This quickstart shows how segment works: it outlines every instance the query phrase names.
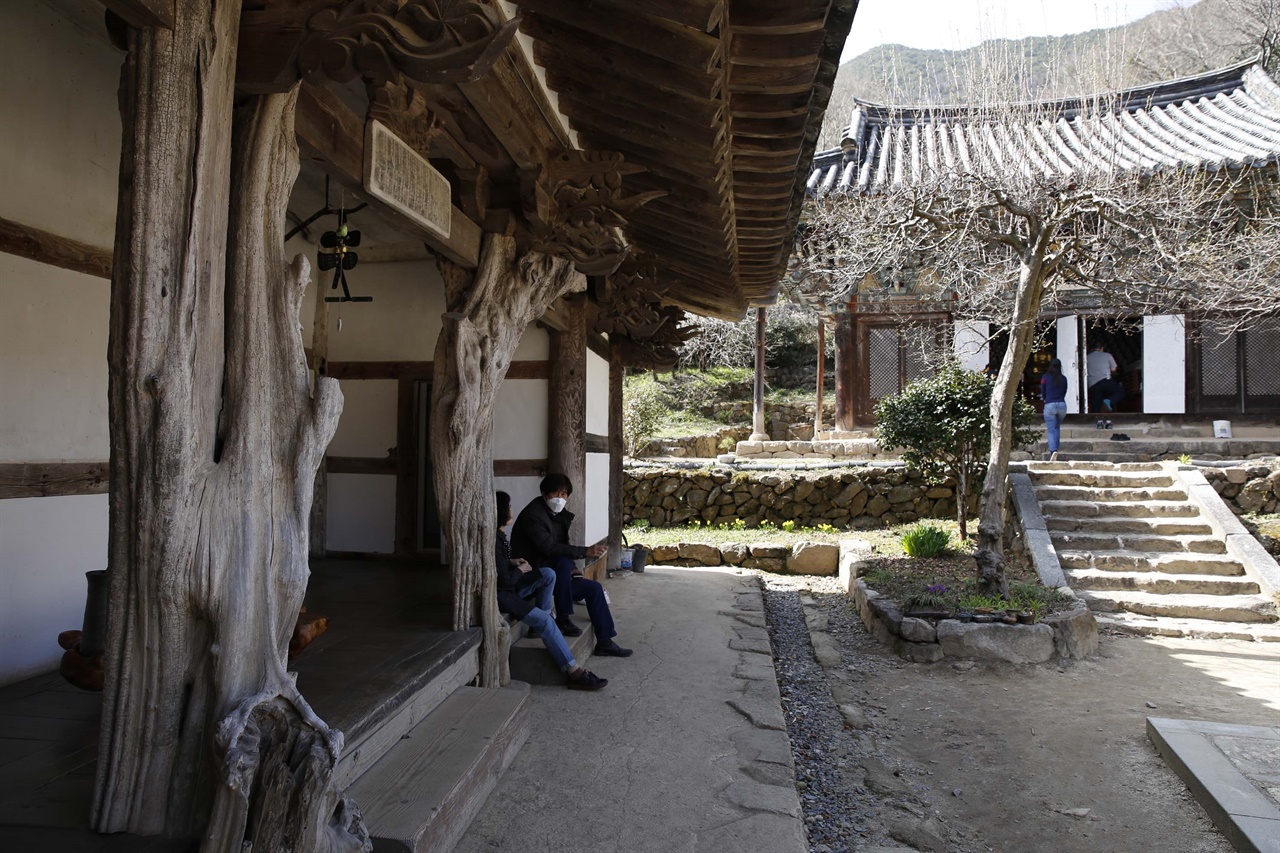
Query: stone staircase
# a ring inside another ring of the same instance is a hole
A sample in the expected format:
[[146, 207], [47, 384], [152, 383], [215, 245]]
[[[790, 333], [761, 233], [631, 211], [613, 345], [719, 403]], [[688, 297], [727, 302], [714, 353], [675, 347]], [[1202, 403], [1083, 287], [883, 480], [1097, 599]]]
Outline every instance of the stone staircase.
[[1229, 554], [1225, 540], [1176, 475], [1174, 465], [1154, 463], [1058, 462], [1026, 465], [1051, 540], [1069, 584], [1097, 615], [1099, 625], [1133, 633], [1178, 636], [1225, 637], [1280, 641], [1277, 604], [1240, 560]]
[[[1235, 422], [1233, 439], [1214, 438], [1211, 422], [1170, 422], [1158, 416], [1134, 414], [1114, 414], [1108, 416], [1113, 426], [1110, 430], [1096, 428], [1094, 415], [1070, 415], [1062, 428], [1059, 458], [1068, 461], [1145, 462], [1172, 461], [1185, 454], [1196, 460], [1241, 460], [1265, 455], [1280, 456], [1280, 430], [1274, 423], [1254, 420]], [[1044, 458], [1048, 447], [1042, 438], [1026, 449], [1033, 461]], [[1111, 437], [1117, 434], [1127, 435], [1130, 441], [1112, 441]]]

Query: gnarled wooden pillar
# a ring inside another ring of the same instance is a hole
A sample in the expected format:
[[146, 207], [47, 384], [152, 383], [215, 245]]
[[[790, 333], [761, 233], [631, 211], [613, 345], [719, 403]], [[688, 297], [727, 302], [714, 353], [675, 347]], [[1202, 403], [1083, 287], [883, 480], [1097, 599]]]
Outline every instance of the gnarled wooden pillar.
[[581, 542], [585, 521], [586, 356], [587, 352], [585, 298], [580, 295], [563, 300], [565, 329], [555, 330], [550, 333], [548, 424], [548, 470], [568, 475], [575, 488], [567, 507], [576, 515], [570, 533], [571, 540]]
[[121, 92], [124, 132], [109, 340], [111, 471], [109, 566], [111, 587], [102, 726], [91, 824], [99, 831], [203, 837], [203, 851], [280, 850], [361, 850], [370, 847], [357, 810], [334, 792], [331, 776], [343, 739], [314, 715], [286, 671], [287, 645], [306, 587], [308, 518], [316, 472], [343, 405], [336, 381], [320, 379], [312, 392], [297, 315], [310, 270], [304, 257], [286, 262], [283, 236], [287, 203], [298, 166], [293, 120], [295, 93], [253, 97], [232, 114], [233, 82], [240, 4], [234, 0], [176, 0], [174, 30], [131, 30]]
[[753, 431], [749, 439], [754, 442], [763, 441], [770, 439], [767, 429], [764, 407], [764, 395], [766, 359], [765, 345], [766, 341], [766, 308], [758, 307], [756, 311], [753, 401]]
[[623, 391], [625, 370], [620, 345], [613, 341], [609, 348], [608, 447], [609, 451], [608, 546], [607, 569], [613, 571], [620, 567], [623, 532], [623, 498], [624, 456], [625, 452], [623, 427], [624, 407]]
[[855, 424], [854, 389], [853, 372], [854, 364], [854, 347], [851, 316], [847, 306], [839, 306], [833, 315], [835, 400], [835, 429], [845, 431], [853, 430]]
[[518, 254], [513, 237], [488, 233], [482, 247], [479, 268], [473, 273], [444, 260], [440, 264], [446, 287], [447, 308], [434, 356], [430, 448], [436, 494], [453, 580], [453, 626], [457, 631], [470, 626], [477, 611], [483, 631], [480, 678], [483, 686], [499, 686], [507, 681], [506, 624], [497, 611], [495, 553], [496, 513], [492, 473], [492, 419], [495, 397], [524, 331], [562, 294], [585, 289], [586, 279], [568, 261], [536, 252]]

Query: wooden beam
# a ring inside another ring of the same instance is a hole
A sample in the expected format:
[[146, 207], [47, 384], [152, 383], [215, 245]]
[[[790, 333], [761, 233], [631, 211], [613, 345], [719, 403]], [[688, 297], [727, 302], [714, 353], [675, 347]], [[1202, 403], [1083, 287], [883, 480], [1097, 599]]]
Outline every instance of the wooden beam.
[[397, 474], [397, 459], [395, 455], [384, 457], [357, 457], [325, 456], [325, 471], [330, 474], [393, 475]]
[[548, 466], [551, 471], [566, 474], [576, 489], [569, 499], [569, 507], [577, 516], [570, 531], [571, 540], [582, 541], [585, 518], [585, 456], [584, 441], [586, 417], [586, 348], [585, 295], [577, 294], [561, 299], [566, 328], [551, 334], [549, 360], [550, 367], [548, 405]]
[[543, 42], [535, 42], [534, 51], [535, 61], [548, 66], [546, 76], [548, 86], [558, 93], [572, 95], [595, 102], [610, 100], [621, 108], [635, 105], [675, 116], [693, 124], [703, 126], [723, 126], [726, 109], [725, 104], [719, 99], [711, 100], [702, 95], [692, 95], [649, 86], [638, 86], [632, 81], [616, 76], [611, 70], [589, 65], [572, 63], [557, 50]]
[[0, 463], [0, 499], [106, 494], [108, 492], [109, 478], [109, 466], [107, 462], [88, 461], [84, 462], [48, 462]]
[[439, 256], [425, 243], [420, 240], [413, 240], [404, 242], [379, 244], [359, 248], [359, 260], [361, 264], [433, 260]]
[[661, 60], [708, 73], [715, 69], [723, 56], [724, 44], [721, 39], [694, 28], [677, 24], [668, 20], [637, 13], [641, 5], [633, 2], [622, 4], [599, 4], [586, 0], [512, 0], [523, 9], [584, 31], [591, 36], [580, 43], [580, 50], [586, 51], [602, 45], [624, 41], [631, 47]]
[[[297, 136], [307, 155], [322, 161], [322, 168], [340, 183], [365, 197], [363, 186], [364, 158], [364, 121], [345, 105], [337, 94], [328, 89], [303, 83], [298, 98], [296, 120]], [[456, 207], [452, 207], [450, 236], [444, 239], [375, 201], [373, 205], [380, 215], [406, 234], [417, 236], [438, 253], [467, 269], [474, 269], [478, 264], [481, 229]]]
[[512, 380], [546, 380], [549, 376], [549, 367], [546, 361], [527, 360], [529, 361], [512, 361], [505, 375], [505, 379]]
[[584, 449], [586, 453], [609, 453], [609, 437], [597, 434], [587, 433], [584, 437]]
[[[430, 361], [330, 361], [327, 376], [340, 380], [397, 380], [408, 379], [429, 381], [433, 378], [434, 363]], [[511, 362], [505, 378], [514, 379], [545, 379], [548, 375], [547, 362], [539, 360], [519, 360]]]
[[619, 567], [623, 535], [623, 466], [625, 449], [623, 439], [623, 392], [624, 366], [618, 344], [611, 344], [609, 359], [609, 387], [608, 412], [609, 434], [607, 438], [607, 448], [609, 453], [608, 524], [608, 567], [613, 570]]
[[493, 461], [493, 477], [544, 477], [548, 470], [546, 459], [502, 459]]
[[605, 336], [599, 333], [587, 331], [586, 341], [588, 349], [606, 361], [610, 358], [610, 348], [608, 340]]
[[110, 279], [112, 274], [113, 252], [109, 249], [97, 247], [57, 235], [4, 218], [0, 218], [0, 251], [57, 267], [101, 278]]
[[131, 26], [137, 28], [151, 27], [172, 30], [175, 22], [173, 4], [172, 0], [101, 0], [104, 6]]
[[634, 0], [590, 0], [591, 4], [605, 12], [636, 14], [639, 8], [643, 9], [643, 17], [650, 17], [662, 19], [696, 29], [701, 32], [709, 33], [722, 24], [726, 5], [725, 0], [645, 0], [642, 7], [638, 6]]

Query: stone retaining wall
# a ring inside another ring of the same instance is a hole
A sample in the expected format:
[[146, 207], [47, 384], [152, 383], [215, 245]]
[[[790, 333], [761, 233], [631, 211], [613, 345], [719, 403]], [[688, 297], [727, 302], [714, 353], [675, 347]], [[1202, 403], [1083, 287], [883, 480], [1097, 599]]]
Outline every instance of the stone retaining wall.
[[664, 439], [651, 439], [637, 451], [637, 457], [667, 457], [713, 459], [727, 451], [720, 446], [727, 439], [735, 444], [747, 438], [751, 432], [750, 427], [725, 427], [712, 434], [679, 437]]
[[1274, 513], [1280, 504], [1280, 469], [1259, 465], [1227, 468], [1199, 467], [1200, 471], [1218, 494], [1238, 512], [1251, 512]]
[[[819, 472], [734, 472], [722, 468], [694, 471], [667, 468], [623, 470], [623, 523], [644, 520], [654, 528], [699, 523], [721, 526], [741, 521], [746, 527], [757, 527], [764, 521], [780, 526], [789, 520], [804, 528], [827, 524], [840, 528], [865, 528], [890, 526], [926, 517], [951, 518], [955, 513], [954, 482], [934, 486], [924, 482], [917, 472], [901, 468], [862, 467], [855, 470], [834, 470]], [[976, 509], [977, 497], [972, 497], [970, 507]]]
[[810, 460], [871, 459], [892, 455], [882, 453], [878, 441], [873, 438], [816, 441], [808, 440], [766, 441], [762, 442], [738, 441], [735, 452], [741, 461], [759, 461], [773, 459], [806, 459]]
[[816, 542], [800, 542], [793, 547], [784, 544], [760, 543], [749, 545], [734, 543], [715, 545], [700, 543], [682, 543], [670, 545], [656, 545], [651, 548], [651, 563], [662, 565], [689, 566], [709, 566], [730, 565], [779, 573], [829, 576], [836, 574], [839, 548], [836, 544]]

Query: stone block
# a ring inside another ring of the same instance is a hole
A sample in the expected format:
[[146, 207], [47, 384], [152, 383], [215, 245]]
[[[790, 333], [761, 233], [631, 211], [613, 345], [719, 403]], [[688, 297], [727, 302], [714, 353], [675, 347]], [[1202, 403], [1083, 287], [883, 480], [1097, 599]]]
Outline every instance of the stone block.
[[961, 623], [955, 620], [944, 620], [937, 627], [938, 641], [942, 651], [947, 657], [976, 660], [1003, 661], [1014, 663], [1038, 663], [1050, 660], [1055, 655], [1054, 629], [1047, 624], [1023, 625]]
[[1239, 485], [1245, 483], [1248, 479], [1248, 473], [1247, 469], [1239, 467], [1234, 467], [1225, 469], [1224, 474], [1228, 483]]
[[[789, 450], [787, 441], [770, 441], [763, 442], [762, 451], [769, 453], [776, 453]], [[763, 482], [769, 478], [762, 478]]]
[[757, 455], [763, 452], [763, 443], [758, 441], [741, 441], [737, 443], [735, 453], [740, 456], [748, 456]]
[[897, 604], [891, 600], [880, 597], [868, 598], [868, 606], [872, 614], [878, 622], [882, 623], [892, 636], [899, 636], [903, 617]]
[[665, 563], [678, 558], [678, 547], [674, 545], [656, 545], [652, 548], [651, 555], [651, 560], [655, 563], [660, 564]]
[[706, 566], [716, 566], [721, 564], [721, 550], [714, 546], [698, 543], [680, 543], [678, 547], [679, 558], [690, 560]]
[[894, 645], [894, 651], [901, 658], [910, 662], [923, 663], [937, 663], [945, 657], [941, 646], [937, 643], [931, 642], [911, 642], [900, 638]]
[[734, 543], [728, 543], [720, 547], [722, 560], [729, 565], [741, 565], [747, 557], [749, 553], [748, 549], [745, 545]]
[[898, 504], [911, 503], [918, 496], [919, 491], [916, 487], [909, 485], [899, 485], [890, 490], [886, 497], [890, 504]]
[[900, 633], [903, 639], [915, 643], [936, 643], [937, 633], [934, 623], [928, 620], [912, 617], [903, 617], [900, 626]]
[[835, 544], [807, 542], [801, 542], [794, 547], [787, 559], [787, 571], [793, 574], [820, 575], [828, 576], [836, 573], [839, 554], [839, 546]]
[[935, 500], [943, 498], [950, 498], [953, 494], [953, 490], [949, 488], [941, 486], [935, 486], [928, 489], [924, 496], [930, 499]]
[[785, 558], [788, 553], [788, 547], [784, 545], [761, 543], [750, 546], [750, 552], [753, 557], [760, 558]]
[[866, 504], [866, 511], [868, 515], [878, 518], [886, 514], [890, 509], [891, 505], [890, 501], [886, 499], [884, 495], [877, 495]]
[[1081, 603], [1075, 609], [1046, 617], [1041, 624], [1047, 625], [1053, 630], [1055, 651], [1060, 658], [1083, 659], [1097, 650], [1099, 641], [1096, 621], [1092, 612]]
[[814, 450], [812, 441], [792, 440], [787, 442], [787, 449], [798, 454], [807, 454]]

